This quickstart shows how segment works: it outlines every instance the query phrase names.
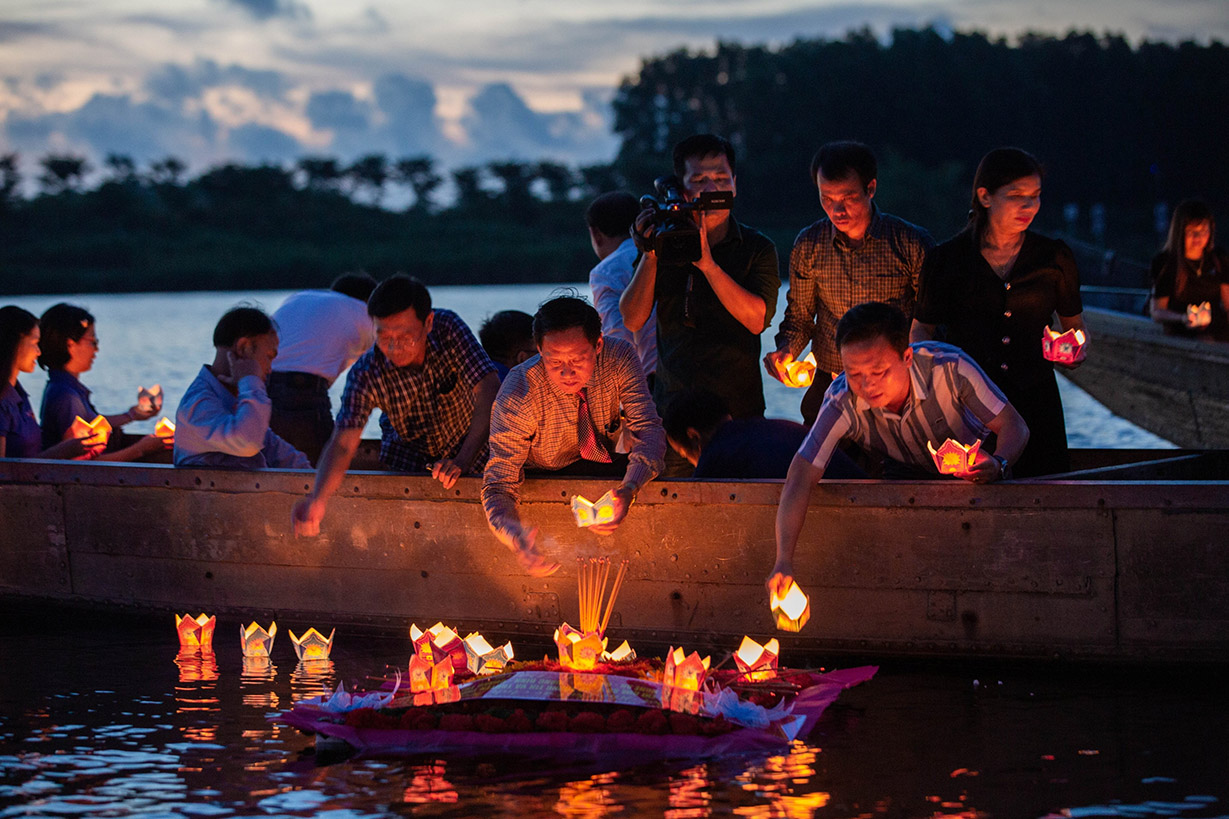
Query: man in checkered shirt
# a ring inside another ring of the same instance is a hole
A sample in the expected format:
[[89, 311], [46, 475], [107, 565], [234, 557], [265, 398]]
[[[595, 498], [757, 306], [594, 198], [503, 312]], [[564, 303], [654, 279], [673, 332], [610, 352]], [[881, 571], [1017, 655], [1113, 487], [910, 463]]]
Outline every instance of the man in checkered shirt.
[[791, 381], [784, 366], [798, 358], [809, 342], [817, 362], [814, 380], [802, 402], [802, 415], [808, 425], [813, 423], [829, 383], [843, 369], [834, 340], [837, 322], [854, 305], [876, 300], [897, 306], [912, 317], [921, 267], [926, 253], [936, 243], [926, 230], [878, 210], [873, 201], [877, 185], [877, 164], [873, 153], [862, 143], [845, 141], [823, 145], [812, 160], [810, 175], [818, 188], [821, 205], [827, 215], [798, 234], [790, 256], [790, 283], [785, 314], [775, 339], [777, 349], [763, 358], [768, 374], [790, 385]]
[[449, 489], [463, 473], [480, 471], [486, 461], [491, 407], [500, 383], [494, 365], [464, 322], [453, 311], [432, 308], [430, 294], [422, 283], [400, 273], [382, 282], [371, 295], [367, 306], [375, 328], [375, 346], [357, 360], [348, 373], [335, 430], [321, 457], [313, 489], [293, 507], [292, 522], [296, 534], [316, 535], [325, 513], [326, 501], [339, 486], [361, 440], [362, 431], [373, 409], [382, 409], [380, 461], [396, 471], [427, 471]]
[[[564, 295], [543, 304], [534, 318], [534, 337], [540, 354], [512, 369], [501, 386], [492, 412], [489, 457], [484, 475], [482, 498], [488, 521], [495, 535], [515, 553], [525, 570], [538, 577], [554, 573], [560, 565], [541, 556], [536, 545], [536, 529], [522, 521], [519, 511], [519, 489], [527, 468], [542, 473], [622, 478], [613, 491], [614, 515], [610, 522], [589, 527], [595, 534], [611, 534], [621, 523], [638, 491], [662, 470], [666, 439], [634, 345], [624, 340], [601, 335], [601, 316], [587, 301]], [[621, 428], [627, 454], [616, 454], [614, 444]]]

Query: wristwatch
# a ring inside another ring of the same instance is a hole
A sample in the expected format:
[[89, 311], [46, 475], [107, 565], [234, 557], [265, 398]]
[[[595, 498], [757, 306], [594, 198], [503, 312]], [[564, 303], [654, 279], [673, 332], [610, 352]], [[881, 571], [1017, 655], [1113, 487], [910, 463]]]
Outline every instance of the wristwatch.
[[992, 456], [999, 466], [1000, 470], [1000, 479], [1011, 479], [1011, 468], [1009, 463], [1005, 457], [996, 454]]

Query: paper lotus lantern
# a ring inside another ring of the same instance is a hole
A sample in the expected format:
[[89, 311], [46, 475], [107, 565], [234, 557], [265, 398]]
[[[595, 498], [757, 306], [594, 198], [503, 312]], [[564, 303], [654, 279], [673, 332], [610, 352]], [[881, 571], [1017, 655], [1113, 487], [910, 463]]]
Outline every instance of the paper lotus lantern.
[[1047, 326], [1043, 331], [1042, 346], [1043, 357], [1049, 361], [1066, 364], [1072, 364], [1078, 359], [1086, 340], [1086, 336], [1082, 330], [1074, 329], [1068, 330], [1062, 333], [1057, 333]]
[[612, 662], [630, 662], [635, 660], [637, 655], [634, 649], [628, 643], [625, 639], [613, 652], [603, 652], [601, 656], [603, 661]]
[[467, 636], [463, 641], [469, 671], [475, 674], [487, 674], [500, 672], [514, 657], [512, 645], [509, 641], [499, 648], [493, 648], [481, 634], [475, 632]]
[[736, 666], [742, 678], [748, 681], [761, 681], [776, 678], [779, 652], [779, 642], [775, 637], [763, 645], [745, 635], [734, 657]]
[[95, 454], [105, 449], [112, 431], [112, 427], [105, 417], [100, 414], [91, 421], [86, 421], [78, 415], [70, 426], [70, 436], [74, 438], [84, 438], [83, 444]]
[[408, 670], [411, 693], [419, 693], [444, 689], [451, 686], [455, 673], [454, 665], [448, 657], [443, 657], [437, 664], [420, 654], [416, 654], [411, 657]]
[[667, 655], [662, 681], [663, 685], [691, 691], [698, 691], [701, 687], [707, 674], [710, 664], [710, 657], [700, 658], [699, 653], [693, 651], [690, 655], [686, 654], [682, 648], [670, 648]]
[[241, 642], [242, 653], [244, 657], [269, 657], [274, 639], [277, 632], [276, 622], [272, 622], [268, 630], [261, 627], [254, 621], [247, 626], [240, 626]]
[[175, 431], [175, 424], [166, 417], [164, 417], [156, 423], [154, 430], [154, 435], [159, 438], [164, 440], [173, 438]]
[[790, 585], [783, 596], [779, 597], [775, 592], [770, 595], [770, 609], [777, 619], [777, 628], [782, 631], [797, 632], [806, 624], [810, 616], [810, 610], [809, 599], [794, 580]]
[[329, 658], [335, 634], [334, 628], [327, 639], [313, 627], [307, 630], [302, 636], [296, 636], [293, 630], [289, 630], [289, 635], [299, 660], [324, 660]]
[[572, 497], [572, 510], [578, 527], [586, 528], [594, 525], [608, 523], [613, 520], [615, 512], [613, 489], [605, 494], [596, 501], [591, 502], [582, 496], [577, 495]]
[[186, 614], [182, 616], [175, 614], [176, 626], [181, 647], [211, 647], [216, 618], [203, 613], [194, 618]]
[[421, 654], [425, 659], [435, 663], [446, 657], [450, 658], [456, 670], [467, 668], [467, 656], [465, 647], [458, 633], [440, 622], [438, 622], [425, 631], [412, 624], [410, 634], [416, 654]]
[[158, 383], [148, 389], [141, 386], [138, 387], [138, 397], [137, 404], [139, 409], [146, 412], [155, 412], [161, 409], [163, 402], [162, 388]]
[[1210, 302], [1206, 301], [1199, 304], [1191, 304], [1187, 306], [1186, 311], [1187, 322], [1188, 326], [1195, 328], [1204, 327], [1210, 325], [1212, 319]]
[[805, 358], [798, 360], [792, 360], [779, 366], [784, 383], [791, 387], [800, 388], [809, 387], [814, 381], [815, 372], [817, 368], [817, 361], [812, 351]]
[[606, 640], [596, 631], [583, 632], [564, 623], [554, 631], [554, 640], [558, 650], [560, 664], [569, 669], [577, 671], [588, 671], [593, 669], [606, 649]]
[[981, 444], [979, 440], [967, 446], [953, 439], [949, 438], [936, 450], [928, 440], [927, 447], [940, 474], [957, 475], [962, 475], [966, 473], [972, 468]]

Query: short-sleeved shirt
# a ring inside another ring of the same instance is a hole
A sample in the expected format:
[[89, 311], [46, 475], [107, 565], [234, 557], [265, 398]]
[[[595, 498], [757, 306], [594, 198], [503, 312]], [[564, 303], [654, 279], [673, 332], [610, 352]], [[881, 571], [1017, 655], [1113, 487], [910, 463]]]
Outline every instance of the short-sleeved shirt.
[[826, 468], [840, 440], [851, 440], [870, 452], [938, 474], [927, 442], [937, 449], [948, 437], [968, 446], [989, 434], [989, 424], [1007, 405], [1007, 399], [971, 358], [955, 347], [939, 342], [928, 341], [912, 344], [913, 355], [909, 368], [911, 395], [899, 413], [873, 407], [852, 392], [843, 373], [829, 386], [815, 423], [797, 453], [821, 470]]
[[0, 389], [0, 434], [5, 440], [5, 458], [26, 458], [35, 457], [42, 451], [40, 426], [34, 415], [28, 395], [19, 382], [14, 385], [5, 382]]
[[48, 383], [44, 391], [40, 410], [43, 448], [48, 448], [60, 442], [77, 417], [90, 422], [98, 415], [90, 400], [91, 391], [87, 388], [73, 375], [62, 369], [54, 369], [49, 371]]
[[919, 279], [926, 253], [936, 243], [927, 231], [900, 218], [875, 210], [864, 240], [855, 247], [825, 216], [798, 234], [790, 254], [790, 283], [785, 314], [775, 341], [777, 347], [787, 344], [796, 358], [810, 342], [820, 371], [839, 373], [843, 368], [835, 343], [836, 324], [850, 308], [867, 301], [881, 301], [897, 306], [907, 315], [913, 315]]
[[273, 372], [304, 372], [319, 376], [331, 383], [362, 354], [371, 348], [375, 340], [371, 317], [367, 314], [365, 302], [331, 290], [308, 290], [291, 294], [272, 316], [279, 332], [279, 350], [272, 366]]
[[1176, 266], [1170, 253], [1160, 253], [1152, 260], [1153, 298], [1169, 298], [1168, 309], [1181, 313], [1185, 312], [1188, 306], [1209, 302], [1212, 321], [1206, 328], [1175, 327], [1174, 331], [1182, 335], [1221, 334], [1229, 327], [1229, 318], [1226, 314], [1221, 295], [1221, 287], [1229, 283], [1229, 257], [1219, 248], [1209, 250], [1197, 264], [1182, 257]]
[[776, 248], [766, 236], [730, 218], [728, 232], [721, 242], [710, 248], [713, 259], [737, 284], [766, 302], [765, 327], [758, 332], [750, 332], [721, 303], [702, 272], [692, 264], [659, 265], [656, 280], [658, 363], [653, 396], [659, 408], [665, 407], [676, 392], [689, 388], [703, 388], [722, 398], [735, 418], [762, 416], [765, 407], [760, 369], [760, 332], [767, 327], [774, 313], [781, 281]]
[[1068, 318], [1083, 313], [1078, 271], [1073, 254], [1064, 242], [1027, 231], [1017, 259], [1005, 279], [998, 277], [983, 256], [974, 231], [968, 229], [933, 249], [925, 258], [915, 319], [925, 324], [941, 325], [945, 330], [944, 340], [966, 351], [988, 375], [1009, 393], [1053, 375], [1053, 365], [1042, 356], [1042, 337], [1055, 312]]
[[[382, 433], [380, 459], [385, 465], [400, 471], [424, 471], [432, 462], [457, 456], [468, 432], [474, 411], [474, 387], [496, 369], [464, 321], [451, 310], [435, 309], [424, 361], [420, 367], [398, 367], [391, 362], [376, 345], [361, 356], [349, 370], [335, 425], [341, 429], [362, 429], [375, 408], [382, 410], [380, 422]], [[487, 448], [484, 444], [472, 464], [462, 465], [467, 469], [478, 469], [486, 462]]]

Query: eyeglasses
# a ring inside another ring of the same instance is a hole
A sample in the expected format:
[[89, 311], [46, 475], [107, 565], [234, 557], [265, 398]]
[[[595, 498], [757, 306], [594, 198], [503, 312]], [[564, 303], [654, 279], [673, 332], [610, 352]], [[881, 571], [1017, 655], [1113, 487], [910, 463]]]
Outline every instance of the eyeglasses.
[[417, 337], [404, 335], [394, 337], [377, 335], [377, 343], [381, 348], [389, 350], [404, 349], [413, 349], [421, 343], [421, 339]]

